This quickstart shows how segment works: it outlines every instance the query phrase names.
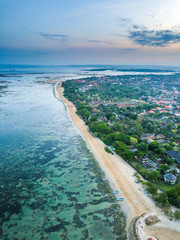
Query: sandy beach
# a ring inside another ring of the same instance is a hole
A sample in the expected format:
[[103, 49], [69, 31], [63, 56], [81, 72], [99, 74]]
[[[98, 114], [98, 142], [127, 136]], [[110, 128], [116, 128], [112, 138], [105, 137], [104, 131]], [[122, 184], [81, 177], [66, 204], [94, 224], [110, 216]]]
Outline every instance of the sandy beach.
[[[76, 109], [74, 105], [70, 102], [63, 96], [63, 92], [60, 84], [58, 84], [56, 89], [58, 93], [60, 98], [65, 104], [68, 110], [68, 112], [73, 122], [86, 142], [88, 147], [92, 152], [97, 160], [100, 166], [105, 173], [105, 177], [109, 180], [110, 186], [115, 190], [119, 190], [122, 197], [124, 197], [125, 203], [122, 203], [122, 210], [124, 207], [124, 211], [127, 212], [127, 227], [133, 218], [144, 213], [151, 212], [155, 213], [158, 216], [162, 216], [163, 214], [155, 205], [152, 200], [143, 193], [143, 189], [140, 185], [135, 182], [136, 179], [134, 175], [136, 171], [119, 156], [115, 154], [111, 155], [104, 150], [105, 144], [96, 138], [91, 135], [83, 121], [79, 117], [76, 113]], [[157, 226], [150, 227], [146, 229], [146, 233], [157, 237], [162, 240], [176, 240], [180, 239], [180, 232], [175, 232], [178, 230], [178, 224], [173, 224], [173, 229], [170, 225], [163, 227], [163, 222], [161, 222], [161, 225]], [[170, 222], [166, 217], [163, 221]], [[171, 230], [167, 229], [170, 228]], [[180, 231], [180, 226], [179, 230]]]

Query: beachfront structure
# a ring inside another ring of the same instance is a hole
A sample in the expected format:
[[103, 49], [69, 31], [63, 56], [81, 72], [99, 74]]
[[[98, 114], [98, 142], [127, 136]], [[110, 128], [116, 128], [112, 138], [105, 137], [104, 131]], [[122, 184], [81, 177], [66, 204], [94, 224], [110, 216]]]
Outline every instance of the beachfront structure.
[[176, 180], [176, 176], [171, 173], [168, 173], [164, 175], [164, 181], [171, 184], [175, 184]]

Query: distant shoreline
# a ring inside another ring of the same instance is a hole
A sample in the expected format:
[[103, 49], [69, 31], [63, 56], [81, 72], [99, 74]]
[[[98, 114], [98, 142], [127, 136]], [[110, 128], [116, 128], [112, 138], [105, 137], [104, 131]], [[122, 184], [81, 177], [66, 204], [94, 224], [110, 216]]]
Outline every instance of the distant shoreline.
[[[59, 95], [59, 98], [63, 101], [67, 108], [69, 115], [73, 122], [80, 132], [82, 136], [86, 142], [88, 147], [91, 150], [103, 171], [105, 171], [105, 175], [109, 182], [112, 189], [118, 190], [123, 196], [127, 204], [130, 211], [127, 215], [128, 219], [127, 220], [127, 228], [128, 228], [132, 220], [136, 217], [148, 212], [153, 212], [157, 214], [155, 215], [161, 214], [160, 209], [156, 208], [152, 200], [147, 197], [143, 192], [140, 185], [135, 182], [135, 178], [134, 174], [136, 171], [126, 162], [119, 156], [117, 154], [113, 155], [107, 153], [104, 149], [106, 145], [98, 139], [92, 136], [89, 132], [86, 125], [83, 121], [76, 113], [76, 109], [74, 105], [63, 96], [62, 86], [62, 82], [56, 85], [56, 89]], [[167, 238], [163, 238], [163, 234], [166, 232], [169, 233], [169, 229], [166, 229], [163, 225], [158, 228], [163, 228], [162, 240]], [[155, 235], [156, 226], [153, 229], [148, 231], [149, 234]], [[174, 236], [173, 240], [178, 239], [180, 233], [174, 232]]]

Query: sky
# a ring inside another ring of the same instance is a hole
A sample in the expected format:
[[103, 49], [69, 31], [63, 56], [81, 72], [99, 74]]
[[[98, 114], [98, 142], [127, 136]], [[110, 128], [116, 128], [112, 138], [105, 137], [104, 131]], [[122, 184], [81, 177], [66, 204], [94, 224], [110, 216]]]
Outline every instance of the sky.
[[50, 65], [87, 64], [104, 64], [163, 65], [180, 66], [180, 0], [0, 0], [0, 64], [46, 64]]

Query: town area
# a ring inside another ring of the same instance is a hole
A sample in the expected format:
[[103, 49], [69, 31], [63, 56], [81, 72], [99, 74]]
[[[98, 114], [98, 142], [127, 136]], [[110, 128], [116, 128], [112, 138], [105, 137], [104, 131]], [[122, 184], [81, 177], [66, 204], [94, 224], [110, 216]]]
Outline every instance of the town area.
[[[151, 196], [158, 206], [162, 207], [165, 213], [174, 218], [180, 219], [180, 191], [180, 118], [180, 73], [168, 74], [150, 74], [146, 75], [127, 75], [113, 76], [91, 77], [69, 81], [63, 83], [65, 97], [76, 105], [77, 113], [84, 121], [88, 127], [90, 132], [105, 143], [107, 147], [104, 149], [111, 154], [117, 153], [126, 161], [137, 170], [137, 183], [140, 182], [145, 185], [147, 192]], [[172, 213], [170, 205], [174, 206], [178, 209]], [[140, 176], [143, 176], [143, 181]]]

